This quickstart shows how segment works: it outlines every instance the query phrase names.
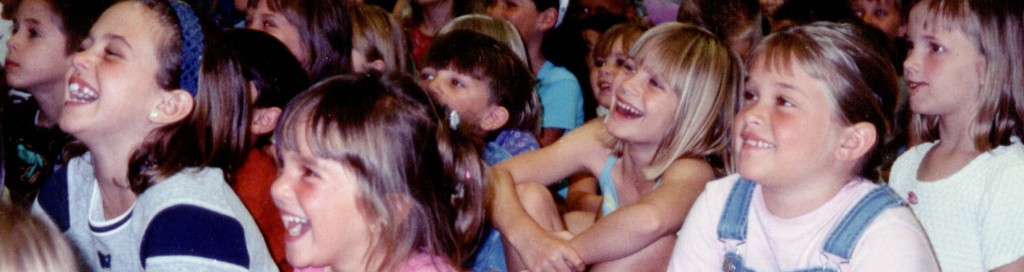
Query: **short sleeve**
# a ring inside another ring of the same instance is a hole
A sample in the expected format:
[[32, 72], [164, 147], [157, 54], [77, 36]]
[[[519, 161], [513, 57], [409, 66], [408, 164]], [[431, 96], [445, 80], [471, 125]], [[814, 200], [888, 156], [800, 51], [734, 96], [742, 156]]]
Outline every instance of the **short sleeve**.
[[1024, 226], [1024, 197], [1020, 197], [1024, 194], [1024, 164], [1019, 164], [1000, 173], [987, 189], [985, 201], [981, 210], [985, 212], [981, 219], [981, 225], [982, 253], [985, 270], [991, 270], [1019, 259], [1024, 255], [1024, 234], [1021, 230], [1021, 226]]
[[545, 76], [538, 75], [539, 80], [539, 84], [537, 85], [538, 93], [542, 108], [542, 128], [558, 128], [569, 130], [576, 128], [582, 124], [582, 118], [577, 118], [582, 116], [582, 107], [583, 103], [582, 90], [578, 82], [572, 74], [564, 70], [558, 70], [553, 67], [549, 67], [551, 72], [543, 71], [541, 72], [549, 72]]
[[717, 271], [721, 270], [723, 259], [723, 249], [717, 238], [716, 228], [721, 209], [714, 209], [707, 190], [700, 195], [691, 209], [682, 227], [678, 233], [678, 237], [669, 264], [668, 271]]

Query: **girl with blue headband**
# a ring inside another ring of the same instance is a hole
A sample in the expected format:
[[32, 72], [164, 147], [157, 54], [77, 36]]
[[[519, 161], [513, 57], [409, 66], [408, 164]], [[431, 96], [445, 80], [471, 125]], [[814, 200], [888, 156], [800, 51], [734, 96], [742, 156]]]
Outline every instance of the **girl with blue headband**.
[[64, 112], [59, 122], [60, 127], [81, 142], [87, 152], [72, 159], [43, 186], [33, 208], [33, 213], [46, 215], [77, 249], [89, 270], [138, 271], [144, 270], [267, 271], [276, 269], [253, 219], [226, 183], [221, 169], [236, 166], [244, 135], [233, 124], [246, 120], [240, 109], [246, 101], [235, 88], [244, 88], [244, 81], [235, 58], [219, 50], [227, 50], [211, 37], [191, 8], [180, 1], [134, 0], [119, 2], [105, 11], [73, 57]]

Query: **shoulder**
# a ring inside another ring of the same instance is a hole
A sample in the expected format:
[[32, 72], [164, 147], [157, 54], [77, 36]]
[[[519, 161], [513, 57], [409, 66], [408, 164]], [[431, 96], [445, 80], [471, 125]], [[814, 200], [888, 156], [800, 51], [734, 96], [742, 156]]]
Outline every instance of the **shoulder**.
[[549, 85], [574, 85], [579, 89], [579, 83], [570, 71], [563, 67], [555, 65], [549, 61], [544, 63], [541, 69], [537, 74], [537, 78], [542, 88]]
[[243, 267], [250, 267], [250, 260], [245, 235], [242, 225], [236, 218], [210, 210], [204, 207], [186, 204], [178, 204], [158, 211], [149, 221], [145, 228], [140, 247], [140, 257], [145, 267], [150, 259], [163, 258], [207, 259], [232, 264]]
[[938, 271], [938, 265], [927, 236], [922, 227], [910, 209], [903, 206], [884, 210], [865, 230], [857, 245], [850, 262], [854, 270], [867, 271]]

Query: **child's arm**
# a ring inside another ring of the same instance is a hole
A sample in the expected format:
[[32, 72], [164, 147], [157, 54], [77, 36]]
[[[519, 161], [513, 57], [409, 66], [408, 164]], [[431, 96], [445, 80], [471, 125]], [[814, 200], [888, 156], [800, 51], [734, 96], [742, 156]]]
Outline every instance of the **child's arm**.
[[493, 225], [502, 232], [509, 242], [520, 254], [523, 260], [530, 269], [549, 267], [572, 268], [579, 269], [583, 267], [577, 256], [564, 240], [555, 236], [532, 219], [524, 208], [516, 191], [516, 184], [528, 182], [537, 182], [545, 185], [549, 185], [574, 173], [590, 169], [587, 164], [600, 164], [610, 154], [610, 150], [604, 147], [601, 135], [605, 135], [603, 123], [591, 122], [573, 131], [551, 146], [510, 158], [491, 169], [489, 180], [492, 195], [490, 205]]
[[683, 158], [673, 163], [663, 175], [661, 183], [657, 189], [634, 204], [623, 207], [596, 222], [593, 226], [571, 240], [570, 244], [577, 251], [584, 262], [589, 264], [606, 262], [627, 257], [645, 248], [662, 237], [673, 234], [679, 230], [691, 207], [704, 189], [706, 183], [714, 178], [713, 168], [702, 159], [693, 159]]

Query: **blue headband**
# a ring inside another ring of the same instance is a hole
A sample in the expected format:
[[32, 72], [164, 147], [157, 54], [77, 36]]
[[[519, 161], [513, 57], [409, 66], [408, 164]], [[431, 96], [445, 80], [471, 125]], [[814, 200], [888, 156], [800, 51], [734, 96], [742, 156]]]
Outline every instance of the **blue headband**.
[[200, 23], [198, 18], [188, 5], [178, 0], [171, 0], [170, 5], [175, 11], [181, 30], [182, 43], [181, 62], [181, 66], [182, 72], [180, 78], [180, 86], [187, 91], [194, 97], [197, 93], [201, 59], [204, 52], [204, 37]]

